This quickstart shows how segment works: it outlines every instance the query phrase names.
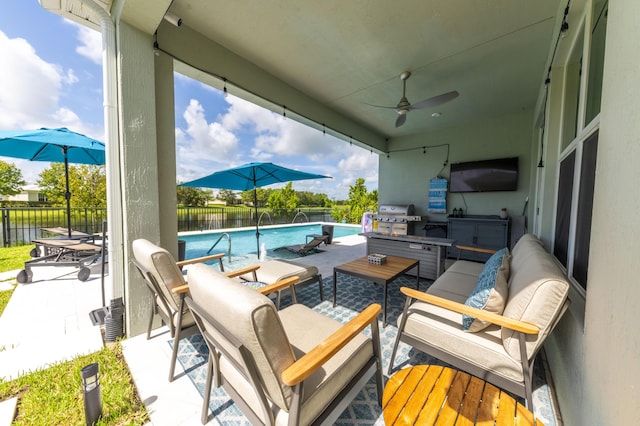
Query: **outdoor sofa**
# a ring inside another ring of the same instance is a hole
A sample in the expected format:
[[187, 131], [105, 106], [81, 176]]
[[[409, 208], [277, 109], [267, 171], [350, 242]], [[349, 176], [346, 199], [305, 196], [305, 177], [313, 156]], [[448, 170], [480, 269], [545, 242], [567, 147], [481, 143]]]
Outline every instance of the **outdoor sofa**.
[[[504, 249], [493, 255], [485, 264], [462, 260], [455, 261], [429, 288], [426, 293], [403, 287], [401, 291], [408, 296], [404, 310], [398, 321], [398, 332], [389, 367], [391, 373], [399, 341], [404, 342], [445, 362], [526, 399], [531, 408], [533, 364], [537, 353], [569, 305], [568, 293], [569, 285], [562, 271], [539, 239], [527, 233], [515, 245], [510, 254]], [[492, 280], [495, 286], [488, 289], [483, 285]], [[463, 324], [471, 328], [463, 331]], [[478, 303], [478, 296], [485, 298]]]

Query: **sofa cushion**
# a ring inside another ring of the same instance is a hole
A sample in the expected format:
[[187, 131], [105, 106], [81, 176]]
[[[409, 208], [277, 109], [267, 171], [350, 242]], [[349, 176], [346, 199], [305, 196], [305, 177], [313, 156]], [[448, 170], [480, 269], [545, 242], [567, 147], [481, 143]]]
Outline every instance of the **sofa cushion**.
[[[523, 381], [522, 369], [518, 362], [508, 355], [502, 343], [500, 333], [500, 327], [493, 325], [486, 328], [481, 333], [467, 333], [460, 328], [461, 314], [433, 305], [421, 302], [414, 302], [409, 309], [403, 334], [419, 341], [428, 347], [435, 348], [436, 352], [426, 352], [437, 357], [443, 361], [451, 363], [456, 359], [461, 359], [479, 368], [478, 375], [483, 371], [488, 371], [511, 380]], [[398, 324], [402, 322], [403, 314], [398, 319]]]
[[442, 275], [428, 288], [427, 293], [454, 301], [460, 303], [464, 303], [477, 284], [477, 276], [448, 271]]
[[[564, 302], [568, 295], [569, 285], [562, 270], [558, 267], [553, 258], [544, 248], [541, 241], [533, 236], [529, 235], [520, 239], [514, 248], [514, 254], [511, 264], [511, 268], [508, 299], [503, 314], [506, 317], [534, 324], [540, 328], [539, 335], [527, 335], [526, 346], [529, 359], [535, 353], [552, 329], [556, 319], [562, 311]], [[505, 349], [514, 359], [520, 360], [518, 333], [503, 327], [502, 336]]]
[[[496, 252], [487, 260], [482, 271], [478, 277], [476, 286], [465, 302], [466, 305], [479, 309], [498, 314], [503, 314], [508, 292], [509, 254], [508, 249], [504, 248]], [[463, 330], [471, 332], [476, 332], [482, 330], [487, 327], [490, 323], [474, 318], [468, 315], [463, 315], [462, 320]]]

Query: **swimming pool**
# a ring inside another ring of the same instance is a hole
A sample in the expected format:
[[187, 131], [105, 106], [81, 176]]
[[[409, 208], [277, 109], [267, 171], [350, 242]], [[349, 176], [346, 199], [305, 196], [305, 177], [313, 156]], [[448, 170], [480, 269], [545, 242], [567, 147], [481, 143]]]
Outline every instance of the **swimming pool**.
[[[185, 259], [190, 259], [207, 255], [207, 251], [211, 250], [209, 254], [220, 253], [225, 253], [224, 264], [231, 270], [250, 265], [258, 262], [258, 255], [256, 251], [256, 243], [255, 228], [244, 228], [240, 229], [230, 229], [213, 232], [188, 232], [179, 234], [179, 239], [186, 241]], [[311, 223], [313, 224], [289, 225], [277, 225], [260, 227], [260, 246], [264, 245], [266, 252], [266, 260], [278, 258], [293, 259], [299, 256], [287, 250], [275, 250], [280, 247], [306, 243], [306, 235], [315, 234], [322, 234], [322, 223]], [[334, 228], [333, 239], [356, 234], [362, 231], [359, 225], [345, 225], [330, 223]], [[231, 255], [227, 253], [228, 245], [225, 233], [229, 234], [231, 242]], [[211, 246], [220, 240], [212, 250]]]

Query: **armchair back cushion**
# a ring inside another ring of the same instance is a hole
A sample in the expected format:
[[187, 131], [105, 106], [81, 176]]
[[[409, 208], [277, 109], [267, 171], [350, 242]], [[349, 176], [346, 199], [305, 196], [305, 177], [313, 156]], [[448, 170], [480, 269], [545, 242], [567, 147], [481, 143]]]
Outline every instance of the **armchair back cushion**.
[[[526, 343], [527, 353], [530, 358], [546, 338], [554, 325], [554, 321], [563, 308], [563, 303], [568, 294], [569, 285], [551, 256], [545, 251], [540, 240], [528, 234], [520, 239], [512, 251], [513, 255], [510, 266], [509, 291], [507, 302], [503, 314], [507, 317], [534, 324], [540, 328], [540, 332], [537, 336], [529, 335]], [[502, 328], [502, 337], [504, 348], [513, 359], [521, 360], [517, 334], [511, 330]]]
[[185, 280], [172, 255], [165, 249], [156, 245], [145, 239], [135, 239], [132, 244], [133, 253], [136, 260], [144, 269], [150, 273], [158, 284], [159, 288], [163, 296], [174, 312], [179, 309], [180, 299], [180, 295], [172, 292], [171, 289], [185, 284]]
[[[227, 277], [220, 272], [205, 265], [194, 265], [188, 271], [191, 296], [202, 306], [216, 307], [214, 318], [237, 339], [253, 356], [267, 395], [279, 407], [289, 407], [292, 391], [290, 387], [281, 382], [280, 378], [283, 371], [296, 360], [274, 304], [269, 298]], [[205, 329], [220, 342], [229, 342], [215, 327], [205, 323]], [[240, 354], [235, 347], [227, 347], [228, 352], [238, 356], [232, 361], [239, 365], [243, 364]], [[237, 374], [232, 366], [223, 362], [221, 366], [227, 376]], [[245, 397], [249, 398], [253, 391], [248, 387]]]

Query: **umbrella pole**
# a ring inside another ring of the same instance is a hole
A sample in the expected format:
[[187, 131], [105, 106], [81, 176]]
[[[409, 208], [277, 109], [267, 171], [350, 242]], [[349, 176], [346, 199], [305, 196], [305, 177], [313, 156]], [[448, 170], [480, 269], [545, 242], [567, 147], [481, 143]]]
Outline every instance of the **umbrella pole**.
[[71, 195], [69, 189], [69, 173], [68, 158], [67, 154], [68, 152], [68, 148], [63, 146], [64, 162], [65, 169], [66, 189], [65, 194], [67, 210], [67, 219], [68, 237], [70, 240], [72, 235], [71, 222], [71, 214], [70, 199]]
[[258, 208], [257, 203], [257, 193], [255, 185], [253, 190], [254, 194], [254, 201], [256, 232], [257, 256], [260, 257], [259, 228]]

